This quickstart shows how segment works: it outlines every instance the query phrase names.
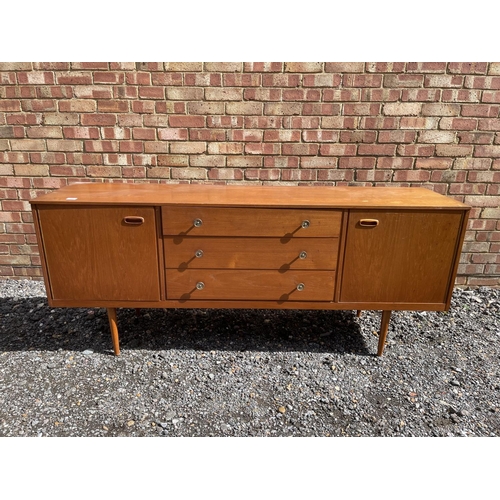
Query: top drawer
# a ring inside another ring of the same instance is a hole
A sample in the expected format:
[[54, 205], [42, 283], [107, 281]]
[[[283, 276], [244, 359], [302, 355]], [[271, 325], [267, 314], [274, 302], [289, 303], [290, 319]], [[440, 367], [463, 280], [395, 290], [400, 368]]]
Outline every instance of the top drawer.
[[312, 237], [338, 237], [340, 233], [342, 210], [308, 209], [243, 208], [223, 208], [186, 206], [180, 207], [162, 206], [162, 223], [164, 235], [203, 236], [213, 236]]

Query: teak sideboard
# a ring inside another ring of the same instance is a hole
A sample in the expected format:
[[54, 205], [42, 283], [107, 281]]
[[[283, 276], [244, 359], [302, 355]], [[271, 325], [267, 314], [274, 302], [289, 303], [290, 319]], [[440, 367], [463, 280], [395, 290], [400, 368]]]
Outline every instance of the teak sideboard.
[[115, 355], [120, 353], [116, 308], [235, 308], [334, 309], [383, 310], [377, 355], [383, 354], [392, 309], [444, 311], [449, 308], [470, 207], [424, 188], [222, 185], [77, 183], [31, 200], [49, 306], [54, 307], [107, 307]]

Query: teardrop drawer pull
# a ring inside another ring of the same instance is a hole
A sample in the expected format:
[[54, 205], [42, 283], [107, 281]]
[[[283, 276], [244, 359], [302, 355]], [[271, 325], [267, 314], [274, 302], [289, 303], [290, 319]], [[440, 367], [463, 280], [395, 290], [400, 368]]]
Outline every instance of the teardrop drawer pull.
[[379, 222], [379, 220], [373, 219], [361, 219], [359, 222], [360, 226], [367, 227], [374, 227], [378, 226]]
[[198, 282], [196, 285], [196, 289], [199, 290], [200, 290], [204, 289], [205, 285], [203, 282]]
[[143, 217], [135, 216], [125, 216], [123, 220], [125, 224], [132, 225], [140, 225], [144, 223], [144, 219]]
[[202, 219], [198, 218], [193, 221], [193, 225], [196, 227], [200, 227], [203, 223]]

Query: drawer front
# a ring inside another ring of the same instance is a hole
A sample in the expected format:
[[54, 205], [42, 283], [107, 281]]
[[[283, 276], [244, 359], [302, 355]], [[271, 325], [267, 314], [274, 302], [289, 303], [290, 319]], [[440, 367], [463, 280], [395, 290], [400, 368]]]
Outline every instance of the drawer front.
[[235, 208], [194, 207], [188, 206], [178, 207], [162, 206], [162, 223], [164, 235], [215, 236], [238, 236], [247, 237], [258, 236], [295, 237], [339, 237], [340, 231], [342, 210], [302, 209]]
[[[241, 271], [205, 269], [180, 271], [176, 269], [166, 269], [167, 299], [198, 300], [261, 300], [284, 301], [333, 301], [335, 273], [330, 271], [291, 271], [282, 272], [275, 270], [245, 270]], [[304, 289], [300, 289], [302, 284]]]
[[185, 269], [211, 268], [228, 269], [273, 269], [277, 270], [300, 269], [313, 269], [332, 270], [336, 269], [338, 251], [338, 238], [240, 238], [214, 237], [164, 237], [165, 264], [166, 268]]

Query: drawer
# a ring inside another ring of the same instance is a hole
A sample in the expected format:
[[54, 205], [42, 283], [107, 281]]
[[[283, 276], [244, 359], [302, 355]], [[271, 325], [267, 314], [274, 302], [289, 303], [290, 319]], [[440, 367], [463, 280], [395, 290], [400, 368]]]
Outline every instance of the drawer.
[[164, 237], [165, 267], [181, 269], [213, 268], [232, 269], [303, 269], [336, 270], [339, 238], [257, 238], [199, 237]]
[[218, 300], [259, 300], [318, 301], [333, 301], [335, 273], [330, 271], [297, 271], [293, 270], [282, 272], [275, 270], [244, 270], [240, 271], [205, 269], [180, 271], [176, 269], [166, 269], [167, 299]]
[[342, 210], [304, 209], [235, 208], [227, 208], [184, 206], [162, 206], [162, 223], [164, 235], [213, 236], [250, 236], [303, 237], [338, 237], [340, 233]]

